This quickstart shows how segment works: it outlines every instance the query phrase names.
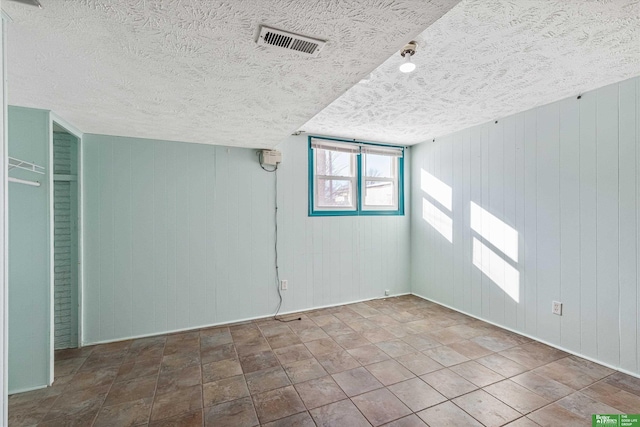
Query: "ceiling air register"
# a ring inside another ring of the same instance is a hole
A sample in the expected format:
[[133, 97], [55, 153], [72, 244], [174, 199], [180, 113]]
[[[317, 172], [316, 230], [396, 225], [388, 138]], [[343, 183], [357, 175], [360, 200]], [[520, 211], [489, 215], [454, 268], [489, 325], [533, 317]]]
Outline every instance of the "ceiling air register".
[[257, 44], [260, 45], [273, 46], [295, 51], [313, 56], [317, 56], [326, 42], [326, 41], [297, 34], [276, 29], [265, 26], [260, 26], [260, 33], [257, 40]]

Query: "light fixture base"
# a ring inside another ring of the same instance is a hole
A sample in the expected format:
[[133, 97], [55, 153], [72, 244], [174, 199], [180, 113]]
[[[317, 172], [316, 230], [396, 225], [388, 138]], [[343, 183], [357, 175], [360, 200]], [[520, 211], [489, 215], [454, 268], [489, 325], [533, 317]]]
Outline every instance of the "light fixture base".
[[418, 45], [416, 41], [409, 41], [411, 42], [407, 43], [401, 51], [401, 56], [404, 57], [408, 54], [409, 56], [413, 56], [415, 53], [417, 49]]

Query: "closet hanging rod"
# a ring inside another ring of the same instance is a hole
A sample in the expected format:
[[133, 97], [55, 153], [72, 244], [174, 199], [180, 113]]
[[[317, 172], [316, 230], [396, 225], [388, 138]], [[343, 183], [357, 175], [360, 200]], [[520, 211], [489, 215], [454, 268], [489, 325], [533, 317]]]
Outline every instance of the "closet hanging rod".
[[37, 173], [41, 174], [45, 174], [45, 168], [34, 163], [29, 162], [25, 161], [12, 157], [8, 157], [8, 166], [9, 170], [17, 168]]
[[25, 180], [21, 179], [12, 177], [8, 177], [8, 181], [11, 182], [28, 185], [38, 187], [40, 187], [41, 183], [37, 181], [33, 181]]

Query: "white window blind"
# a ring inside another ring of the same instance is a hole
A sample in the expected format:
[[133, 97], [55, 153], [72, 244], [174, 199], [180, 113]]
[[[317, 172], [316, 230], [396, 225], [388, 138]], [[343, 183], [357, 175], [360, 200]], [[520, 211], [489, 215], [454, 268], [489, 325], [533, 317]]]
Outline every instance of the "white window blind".
[[360, 153], [360, 145], [358, 144], [342, 143], [316, 139], [312, 139], [311, 144], [312, 149], [321, 149], [333, 151], [340, 152], [355, 154]]
[[394, 147], [385, 147], [379, 146], [361, 145], [361, 153], [367, 154], [396, 157], [403, 157], [403, 149], [399, 147], [398, 148]]

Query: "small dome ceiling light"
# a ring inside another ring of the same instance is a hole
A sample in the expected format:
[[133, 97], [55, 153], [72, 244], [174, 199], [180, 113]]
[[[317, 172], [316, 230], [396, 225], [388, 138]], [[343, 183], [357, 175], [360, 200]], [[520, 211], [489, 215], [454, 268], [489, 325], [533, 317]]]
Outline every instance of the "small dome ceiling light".
[[406, 60], [400, 65], [399, 70], [404, 73], [409, 73], [415, 70], [416, 66], [415, 63], [411, 62], [411, 57], [415, 54], [417, 47], [417, 42], [412, 41], [406, 44], [399, 54]]

